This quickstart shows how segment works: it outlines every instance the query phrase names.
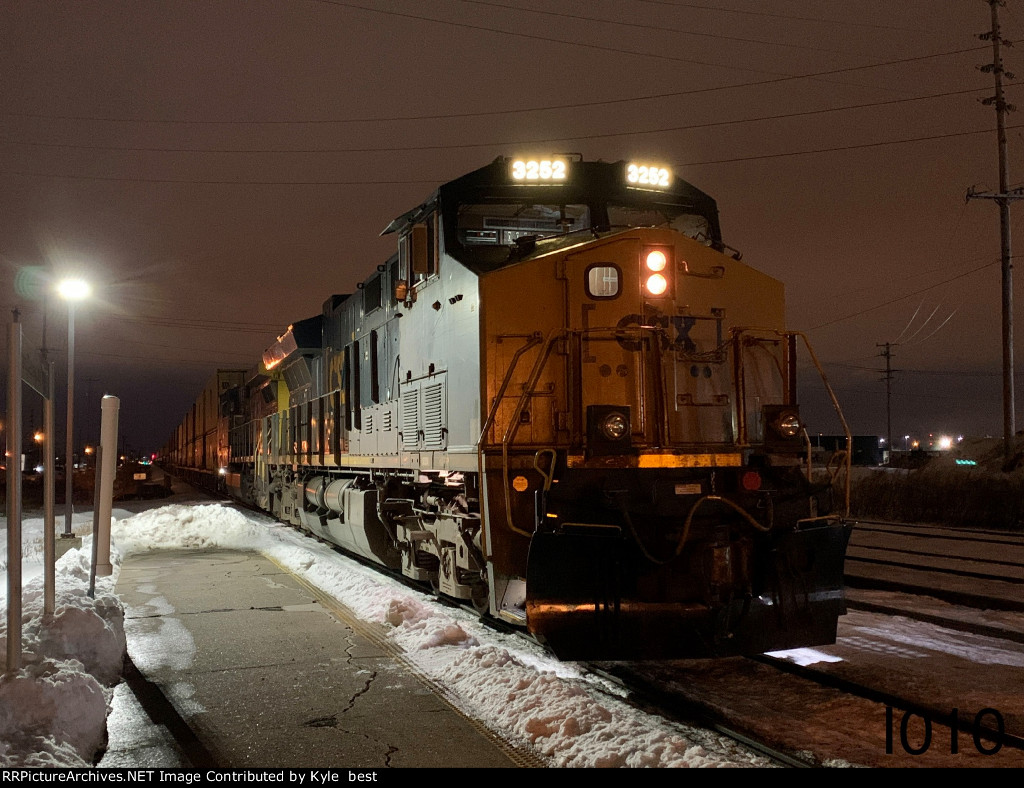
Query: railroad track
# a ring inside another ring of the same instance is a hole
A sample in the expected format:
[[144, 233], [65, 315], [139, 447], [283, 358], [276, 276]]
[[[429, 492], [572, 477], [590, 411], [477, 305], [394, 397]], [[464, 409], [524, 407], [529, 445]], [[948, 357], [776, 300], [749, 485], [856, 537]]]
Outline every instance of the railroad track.
[[[963, 607], [997, 611], [1024, 612], [1024, 534], [877, 521], [858, 521], [853, 530], [845, 564], [846, 587], [855, 591], [864, 590], [885, 591], [917, 597], [925, 596]], [[847, 598], [851, 607], [861, 607], [866, 604], [857, 593], [850, 593]], [[1016, 640], [1024, 635], [1022, 629], [1008, 636]], [[992, 631], [985, 632], [979, 630], [978, 634], [996, 634]]]
[[[1019, 765], [1024, 763], [1024, 737], [1020, 736], [1019, 717], [1006, 718], [995, 708], [965, 711], [943, 705], [940, 697], [932, 704], [922, 704], [911, 697], [864, 682], [797, 665], [788, 660], [764, 656], [734, 659], [731, 669], [709, 675], [683, 664], [648, 666], [619, 663], [607, 668], [595, 668], [599, 675], [608, 676], [628, 691], [638, 708], [676, 722], [708, 728], [758, 752], [784, 766], [803, 768], [837, 765], [910, 766], [931, 746], [933, 760], [919, 765], [933, 766], [960, 765], [958, 749], [976, 759], [970, 765]], [[799, 719], [800, 707], [771, 700], [782, 684], [782, 694], [793, 698], [808, 697], [808, 707], [815, 709], [807, 721]], [[767, 700], [756, 704], [756, 719], [738, 709], [734, 698], [761, 694]], [[820, 738], [792, 734], [804, 724], [810, 730], [825, 731]], [[821, 724], [819, 708], [835, 710]], [[845, 709], [858, 708], [858, 712], [848, 715]]]
[[846, 679], [796, 664], [788, 660], [766, 655], [760, 655], [749, 659], [822, 686], [831, 688], [887, 707], [907, 712], [957, 730], [991, 743], [993, 749], [1007, 747], [1024, 751], [1024, 737], [985, 722], [985, 716], [980, 721], [958, 712], [954, 717], [950, 709], [934, 705], [924, 705], [910, 698], [887, 692], [860, 682]]

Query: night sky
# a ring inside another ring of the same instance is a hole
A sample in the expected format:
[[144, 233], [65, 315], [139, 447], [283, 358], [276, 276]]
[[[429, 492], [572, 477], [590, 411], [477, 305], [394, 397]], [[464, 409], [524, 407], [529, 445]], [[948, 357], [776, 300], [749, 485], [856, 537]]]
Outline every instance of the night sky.
[[[144, 2], [3, 0], [0, 9], [0, 287], [5, 324], [17, 306], [32, 353], [42, 344], [45, 304], [33, 273], [78, 272], [93, 282], [97, 296], [76, 311], [76, 396], [80, 441], [98, 438], [99, 398], [107, 392], [121, 398], [121, 434], [126, 448], [149, 452], [163, 444], [216, 367], [247, 368], [288, 324], [319, 313], [326, 296], [348, 292], [393, 251], [394, 236], [378, 237], [391, 219], [422, 201], [437, 185], [503, 156], [532, 151], [581, 153], [587, 160], [642, 157], [671, 163], [679, 175], [717, 198], [725, 242], [743, 253], [744, 261], [786, 282], [789, 326], [807, 332], [856, 434], [887, 434], [886, 390], [879, 344], [893, 343], [892, 434], [899, 448], [906, 434], [1002, 435], [999, 216], [993, 200], [965, 200], [969, 188], [992, 193], [999, 189], [994, 109], [980, 102], [993, 94], [991, 45], [976, 38], [992, 26], [986, 0], [749, 0], [437, 1], [391, 0], [148, 0]], [[67, 308], [50, 298], [45, 331], [58, 371], [58, 424], [63, 423]], [[1011, 187], [1024, 182], [1022, 115], [1007, 116]], [[820, 394], [808, 387], [802, 398], [811, 431], [836, 432]], [[1024, 5], [1010, 0], [1000, 11], [1004, 39], [1024, 32]], [[1003, 49], [1006, 70], [1024, 75], [1024, 47]], [[25, 394], [25, 427], [41, 424], [39, 398]], [[1008, 79], [1006, 99], [1024, 103], [1016, 82]]]

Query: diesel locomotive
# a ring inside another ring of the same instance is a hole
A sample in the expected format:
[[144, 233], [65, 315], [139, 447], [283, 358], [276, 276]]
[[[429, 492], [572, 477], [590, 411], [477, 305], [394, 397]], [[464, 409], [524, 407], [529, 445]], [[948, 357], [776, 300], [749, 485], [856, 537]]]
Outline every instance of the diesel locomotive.
[[321, 312], [287, 327], [251, 370], [219, 370], [161, 454], [168, 469], [222, 490], [355, 555], [392, 569], [441, 595], [528, 630], [560, 659], [636, 660], [741, 655], [835, 642], [838, 617], [844, 613], [843, 566], [849, 532], [849, 455], [816, 472], [797, 399], [798, 358], [816, 370], [845, 430], [838, 403], [803, 333], [786, 329], [783, 286], [723, 243], [715, 199], [655, 162], [602, 162], [567, 156], [502, 158], [439, 187], [426, 201], [394, 219], [383, 231], [396, 239], [395, 253], [348, 294], [327, 297]]

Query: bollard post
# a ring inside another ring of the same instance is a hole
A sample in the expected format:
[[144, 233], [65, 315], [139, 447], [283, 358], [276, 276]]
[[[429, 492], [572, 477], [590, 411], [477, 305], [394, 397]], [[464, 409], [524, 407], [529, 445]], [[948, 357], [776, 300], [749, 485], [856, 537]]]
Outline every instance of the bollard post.
[[102, 443], [96, 449], [96, 469], [94, 476], [92, 542], [90, 571], [90, 581], [87, 595], [92, 599], [95, 595], [95, 580], [98, 569], [98, 560], [100, 540], [99, 531], [102, 478], [99, 468], [104, 454], [104, 449]]
[[102, 471], [98, 504], [98, 527], [94, 537], [98, 542], [96, 571], [99, 576], [109, 576], [113, 570], [110, 560], [110, 538], [113, 489], [118, 457], [117, 445], [119, 398], [106, 394], [101, 401], [101, 427]]

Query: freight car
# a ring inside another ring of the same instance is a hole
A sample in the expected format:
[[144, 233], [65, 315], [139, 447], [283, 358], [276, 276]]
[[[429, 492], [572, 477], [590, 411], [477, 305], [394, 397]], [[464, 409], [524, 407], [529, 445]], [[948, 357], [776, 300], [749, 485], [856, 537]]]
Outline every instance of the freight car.
[[783, 284], [747, 265], [722, 240], [715, 200], [659, 164], [584, 162], [578, 155], [501, 159], [439, 187], [425, 202], [393, 220], [383, 231], [396, 237], [396, 253], [348, 294], [328, 297], [320, 313], [289, 326], [248, 375], [222, 371], [210, 384], [220, 393], [217, 416], [202, 412], [221, 437], [199, 446], [198, 421], [184, 444], [167, 450], [168, 464], [188, 473], [200, 471], [239, 499], [481, 612], [524, 627], [562, 659], [649, 659], [738, 655], [833, 642], [843, 602], [843, 565], [848, 535], [848, 489], [839, 473], [816, 479], [797, 397], [797, 350], [821, 371], [804, 335], [785, 328]]
[[228, 425], [222, 412], [221, 397], [230, 398], [237, 395], [246, 380], [248, 369], [222, 369], [216, 371], [208, 380], [198, 397], [159, 454], [159, 461], [169, 468], [173, 468], [188, 482], [204, 488], [221, 492], [225, 491], [222, 470], [228, 465]]

